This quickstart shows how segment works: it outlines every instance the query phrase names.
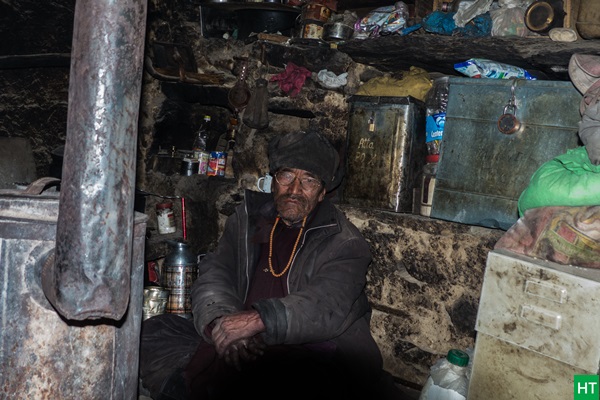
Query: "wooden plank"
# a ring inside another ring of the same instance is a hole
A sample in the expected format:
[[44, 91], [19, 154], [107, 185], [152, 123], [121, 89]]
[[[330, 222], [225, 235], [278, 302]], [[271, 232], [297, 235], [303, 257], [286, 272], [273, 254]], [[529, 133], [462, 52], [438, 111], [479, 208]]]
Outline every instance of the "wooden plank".
[[470, 38], [429, 34], [414, 34], [406, 36], [391, 36], [360, 40], [353, 40], [338, 44], [338, 50], [347, 54], [356, 62], [373, 66], [384, 71], [397, 72], [408, 70], [412, 65], [431, 71], [457, 75], [453, 67], [455, 63], [461, 62], [471, 58], [485, 58], [524, 68], [531, 71], [541, 71], [548, 79], [559, 80], [568, 80], [568, 63], [573, 53], [600, 54], [600, 41], [592, 40], [579, 40], [571, 43], [555, 42], [546, 37], [507, 38], [503, 37]]

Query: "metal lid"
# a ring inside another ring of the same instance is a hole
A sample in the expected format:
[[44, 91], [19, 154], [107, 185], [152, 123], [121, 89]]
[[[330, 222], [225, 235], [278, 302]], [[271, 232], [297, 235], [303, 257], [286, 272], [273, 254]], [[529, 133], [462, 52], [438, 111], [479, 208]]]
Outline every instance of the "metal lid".
[[164, 262], [165, 267], [176, 266], [197, 266], [197, 256], [193, 253], [189, 244], [185, 242], [177, 240], [168, 240], [166, 241], [169, 246], [171, 250], [165, 257]]
[[164, 203], [160, 203], [156, 204], [156, 209], [166, 209], [174, 207], [172, 202], [162, 202]]

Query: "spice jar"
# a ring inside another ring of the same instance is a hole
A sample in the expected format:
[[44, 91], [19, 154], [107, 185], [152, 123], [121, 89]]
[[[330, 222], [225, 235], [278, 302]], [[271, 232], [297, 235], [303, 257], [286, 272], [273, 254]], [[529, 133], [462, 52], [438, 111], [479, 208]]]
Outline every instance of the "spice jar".
[[175, 220], [172, 202], [164, 202], [156, 205], [156, 209], [158, 226], [158, 230], [159, 234], [167, 234], [176, 232]]

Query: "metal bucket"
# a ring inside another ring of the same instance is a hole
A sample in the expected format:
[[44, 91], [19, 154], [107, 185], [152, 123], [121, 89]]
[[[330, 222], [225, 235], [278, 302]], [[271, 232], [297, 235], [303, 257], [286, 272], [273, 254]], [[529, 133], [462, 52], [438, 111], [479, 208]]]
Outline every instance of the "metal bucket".
[[139, 212], [135, 215], [130, 287], [127, 314], [120, 320], [101, 319], [89, 322], [67, 320], [57, 313], [44, 294], [41, 285], [41, 272], [44, 265], [53, 259], [59, 203], [58, 192], [45, 192], [38, 195], [0, 191], [0, 274], [4, 283], [0, 296], [0, 330], [0, 399], [136, 399], [137, 392], [139, 334], [141, 329], [145, 231], [147, 217]]

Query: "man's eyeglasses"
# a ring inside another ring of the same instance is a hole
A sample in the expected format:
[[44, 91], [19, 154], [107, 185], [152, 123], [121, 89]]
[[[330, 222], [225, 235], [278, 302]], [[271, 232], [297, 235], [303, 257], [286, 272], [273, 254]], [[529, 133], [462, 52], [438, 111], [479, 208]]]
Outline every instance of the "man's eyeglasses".
[[275, 173], [275, 179], [277, 183], [283, 186], [288, 186], [292, 184], [296, 179], [299, 179], [300, 185], [304, 190], [308, 191], [312, 191], [316, 190], [322, 186], [320, 180], [311, 177], [299, 178], [292, 172], [283, 170], [285, 171], [279, 171]]

